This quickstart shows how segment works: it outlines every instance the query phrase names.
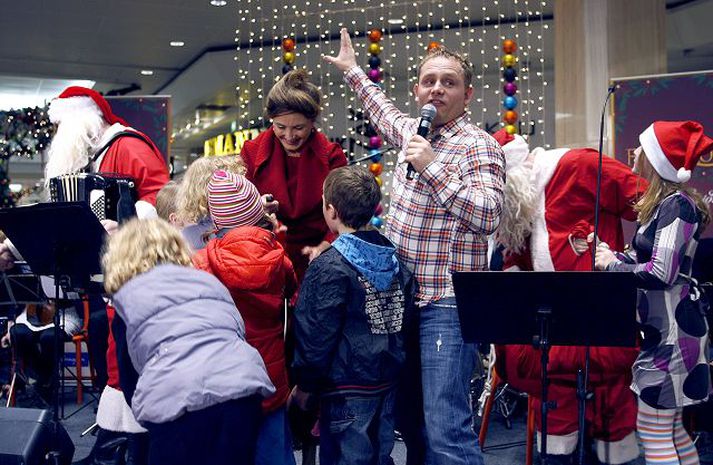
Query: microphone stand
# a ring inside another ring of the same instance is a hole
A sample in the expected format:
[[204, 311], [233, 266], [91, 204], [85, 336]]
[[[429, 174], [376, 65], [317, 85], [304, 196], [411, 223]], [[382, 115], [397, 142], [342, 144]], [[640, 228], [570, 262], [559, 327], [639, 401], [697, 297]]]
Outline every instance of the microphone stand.
[[[585, 363], [584, 370], [579, 369], [577, 375], [577, 397], [579, 406], [578, 413], [578, 464], [583, 465], [585, 453], [584, 446], [585, 440], [585, 417], [586, 401], [592, 397], [592, 393], [587, 391], [590, 359], [590, 346], [587, 342], [585, 346]], [[603, 107], [601, 115], [599, 136], [598, 165], [595, 202], [595, 211], [594, 230], [591, 263], [591, 269], [595, 272], [595, 257], [598, 238], [598, 233], [600, 210], [601, 182], [603, 167], [603, 144], [604, 128], [606, 109], [610, 98], [616, 90], [616, 86], [612, 84], [609, 88]]]

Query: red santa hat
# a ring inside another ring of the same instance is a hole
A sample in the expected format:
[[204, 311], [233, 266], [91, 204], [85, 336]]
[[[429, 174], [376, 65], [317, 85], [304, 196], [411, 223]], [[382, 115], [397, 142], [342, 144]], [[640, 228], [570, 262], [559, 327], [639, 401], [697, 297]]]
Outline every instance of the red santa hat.
[[507, 133], [505, 129], [501, 129], [492, 135], [502, 148], [506, 158], [506, 168], [509, 170], [518, 166], [523, 163], [529, 154], [529, 146], [526, 140], [520, 135], [516, 134], [512, 135]]
[[701, 156], [713, 150], [713, 140], [704, 134], [702, 125], [695, 121], [655, 121], [646, 130], [639, 135], [639, 140], [648, 160], [656, 171], [663, 179], [677, 183], [687, 182], [691, 178], [691, 174]]
[[111, 125], [118, 123], [124, 125], [128, 125], [124, 120], [114, 115], [109, 104], [102, 95], [91, 89], [78, 86], [70, 86], [63, 91], [59, 96], [51, 101], [48, 112], [50, 119], [53, 123], [59, 123], [65, 117], [76, 112], [93, 111], [101, 115], [105, 121]]
[[256, 225], [265, 215], [260, 194], [255, 186], [243, 176], [217, 169], [213, 174], [208, 185], [208, 206], [211, 217], [217, 229]]

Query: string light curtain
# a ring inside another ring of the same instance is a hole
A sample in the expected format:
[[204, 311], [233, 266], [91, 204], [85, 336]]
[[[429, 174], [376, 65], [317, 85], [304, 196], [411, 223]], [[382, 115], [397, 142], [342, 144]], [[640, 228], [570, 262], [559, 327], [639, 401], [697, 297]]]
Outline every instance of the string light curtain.
[[[401, 0], [311, 0], [295, 3], [276, 4], [271, 8], [261, 8], [258, 0], [246, 0], [238, 10], [236, 34], [236, 94], [239, 113], [235, 126], [241, 129], [267, 126], [269, 122], [262, 119], [263, 100], [273, 83], [282, 76], [283, 58], [282, 39], [289, 37], [295, 40], [294, 67], [307, 69], [313, 82], [320, 84], [324, 97], [322, 117], [318, 125], [328, 138], [341, 142], [350, 159], [366, 158], [362, 164], [367, 167], [373, 162], [367, 157], [369, 147], [357, 130], [365, 121], [357, 119], [362, 110], [357, 99], [344, 83], [342, 73], [320, 59], [322, 54], [335, 55], [339, 50], [339, 31], [343, 26], [349, 30], [357, 55], [357, 63], [368, 71], [368, 31], [375, 28], [382, 31], [380, 58], [382, 71], [380, 83], [401, 111], [417, 117], [418, 109], [412, 93], [416, 78], [416, 67], [431, 42], [438, 42], [453, 50], [466, 54], [474, 66], [474, 97], [469, 109], [473, 123], [491, 133], [503, 126], [502, 42], [509, 37], [518, 44], [517, 67], [519, 75], [514, 82], [518, 88], [519, 112], [518, 131], [529, 135], [531, 145], [549, 147], [553, 117], [547, 113], [548, 76], [552, 76], [552, 67], [546, 57], [551, 55], [551, 8], [547, 1], [529, 0], [443, 0], [435, 2], [428, 0], [405, 1]], [[382, 179], [386, 211], [398, 147], [384, 152], [381, 161], [383, 165]]]

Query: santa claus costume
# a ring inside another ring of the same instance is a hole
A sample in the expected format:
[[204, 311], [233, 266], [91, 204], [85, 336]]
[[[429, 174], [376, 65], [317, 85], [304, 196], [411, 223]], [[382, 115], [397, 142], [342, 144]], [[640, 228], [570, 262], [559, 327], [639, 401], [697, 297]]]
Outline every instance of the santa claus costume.
[[[83, 87], [73, 86], [66, 89], [50, 103], [48, 114], [52, 122], [59, 125], [48, 152], [49, 157], [45, 172], [46, 181], [53, 177], [85, 170], [103, 173], [113, 173], [133, 178], [137, 194], [136, 211], [139, 218], [156, 217], [155, 202], [157, 192], [170, 180], [165, 158], [147, 135], [127, 126], [125, 121], [113, 114], [110, 105], [97, 91]], [[141, 433], [145, 431], [136, 421], [120, 389], [117, 362], [117, 346], [110, 329], [106, 354], [107, 360], [108, 382], [102, 393], [97, 412], [97, 422], [103, 431], [99, 435], [95, 449], [113, 441], [115, 445], [126, 444], [116, 440], [120, 433]], [[112, 447], [110, 451], [93, 450], [86, 462], [116, 458], [118, 447]], [[111, 329], [114, 310], [111, 306], [106, 308]], [[102, 452], [109, 457], [94, 457]]]
[[[548, 150], [537, 148], [530, 152], [527, 142], [519, 135], [512, 136], [500, 131], [494, 135], [505, 151], [509, 182], [521, 170], [529, 179], [528, 191], [534, 202], [523, 243], [509, 250], [506, 242], [504, 269], [544, 271], [591, 271], [592, 253], [589, 247], [576, 247], [577, 242], [586, 244], [586, 238], [593, 229], [598, 165], [598, 151], [591, 149], [562, 149]], [[620, 464], [634, 459], [640, 455], [635, 434], [636, 418], [636, 404], [634, 395], [629, 389], [632, 365], [638, 353], [638, 349], [592, 347], [590, 351], [589, 388], [595, 395], [587, 404], [585, 414], [588, 424], [587, 434], [595, 439], [598, 458], [603, 463]], [[576, 449], [578, 428], [578, 405], [576, 395], [576, 372], [584, 368], [585, 348], [556, 346], [551, 349], [548, 370], [551, 380], [548, 398], [557, 404], [548, 414], [548, 455], [570, 455]], [[599, 229], [599, 239], [623, 248], [622, 219], [633, 221], [637, 218], [632, 206], [648, 184], [624, 164], [605, 156], [603, 160]], [[536, 426], [540, 426], [540, 352], [530, 346], [505, 346], [498, 349], [498, 370], [512, 385], [535, 397]], [[516, 188], [513, 195], [523, 195]]]

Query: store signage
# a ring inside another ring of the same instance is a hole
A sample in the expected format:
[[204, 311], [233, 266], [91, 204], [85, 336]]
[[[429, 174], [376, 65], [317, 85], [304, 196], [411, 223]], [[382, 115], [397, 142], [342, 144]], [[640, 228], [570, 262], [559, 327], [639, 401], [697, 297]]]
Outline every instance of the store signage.
[[204, 144], [204, 156], [234, 155], [239, 154], [245, 141], [255, 138], [260, 132], [258, 129], [252, 128], [219, 135], [205, 141]]

